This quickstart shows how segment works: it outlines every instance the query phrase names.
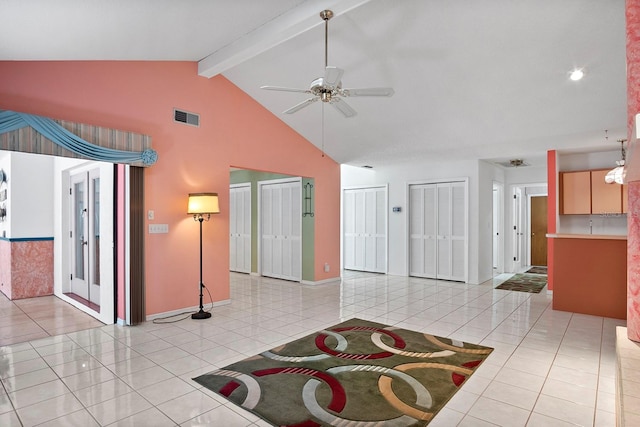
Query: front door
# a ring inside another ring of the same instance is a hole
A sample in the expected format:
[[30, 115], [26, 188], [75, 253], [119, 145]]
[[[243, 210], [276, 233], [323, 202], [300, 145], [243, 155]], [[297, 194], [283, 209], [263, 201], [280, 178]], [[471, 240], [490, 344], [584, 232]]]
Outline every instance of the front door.
[[547, 240], [546, 236], [547, 232], [547, 196], [536, 196], [531, 198], [531, 265], [536, 266], [547, 266]]
[[113, 323], [114, 291], [113, 258], [113, 166], [109, 164], [100, 164], [90, 168], [80, 168], [69, 172], [69, 246], [69, 284], [63, 285], [62, 294], [74, 305], [105, 323]]
[[99, 240], [99, 172], [94, 169], [88, 172], [80, 172], [71, 175], [71, 230], [70, 237], [72, 242], [71, 247], [71, 285], [70, 294], [77, 300], [99, 312], [100, 299], [99, 286], [99, 264], [99, 249], [95, 247]]

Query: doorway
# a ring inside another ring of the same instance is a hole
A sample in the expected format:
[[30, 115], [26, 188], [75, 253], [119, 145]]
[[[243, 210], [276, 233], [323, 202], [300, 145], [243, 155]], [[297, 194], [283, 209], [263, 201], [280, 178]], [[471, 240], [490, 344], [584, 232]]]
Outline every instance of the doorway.
[[531, 264], [533, 266], [547, 266], [547, 240], [546, 236], [547, 232], [547, 196], [531, 196], [530, 202], [531, 236], [530, 244]]
[[62, 266], [69, 271], [63, 275], [60, 290], [56, 287], [53, 292], [59, 297], [106, 324], [113, 323], [115, 286], [113, 253], [114, 243], [114, 184], [114, 174], [113, 165], [109, 163], [90, 162], [63, 172], [62, 185], [67, 202], [62, 204], [69, 207], [62, 212], [62, 236], [67, 236], [63, 251], [69, 263]]

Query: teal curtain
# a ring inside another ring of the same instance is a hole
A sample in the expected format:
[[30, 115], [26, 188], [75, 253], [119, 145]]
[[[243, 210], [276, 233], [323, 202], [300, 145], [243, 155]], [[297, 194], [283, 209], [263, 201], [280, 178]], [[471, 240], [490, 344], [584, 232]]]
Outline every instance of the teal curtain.
[[93, 160], [110, 162], [115, 163], [131, 163], [142, 162], [145, 166], [149, 166], [153, 164], [157, 161], [157, 152], [152, 149], [146, 149], [141, 152], [134, 152], [101, 147], [90, 143], [65, 129], [53, 120], [45, 117], [6, 110], [0, 111], [0, 134], [20, 129], [24, 127], [30, 126], [46, 138], [58, 145], [81, 156]]

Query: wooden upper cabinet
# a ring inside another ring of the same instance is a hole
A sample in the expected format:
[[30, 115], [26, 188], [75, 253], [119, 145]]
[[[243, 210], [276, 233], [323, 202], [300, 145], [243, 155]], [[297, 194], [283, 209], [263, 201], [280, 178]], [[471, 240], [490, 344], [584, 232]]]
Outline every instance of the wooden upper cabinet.
[[560, 172], [561, 198], [561, 214], [591, 214], [591, 176], [590, 171], [580, 171], [578, 172]]
[[619, 184], [606, 184], [604, 178], [608, 171], [609, 170], [591, 170], [591, 214], [599, 214], [622, 213], [622, 186]]

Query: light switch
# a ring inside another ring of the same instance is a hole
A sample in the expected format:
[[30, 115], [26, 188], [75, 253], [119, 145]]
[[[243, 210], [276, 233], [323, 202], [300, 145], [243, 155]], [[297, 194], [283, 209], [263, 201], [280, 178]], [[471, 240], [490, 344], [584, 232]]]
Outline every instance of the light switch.
[[168, 233], [169, 229], [168, 224], [149, 224], [149, 234], [164, 234]]
[[148, 210], [148, 220], [154, 220], [154, 211], [152, 210]]

